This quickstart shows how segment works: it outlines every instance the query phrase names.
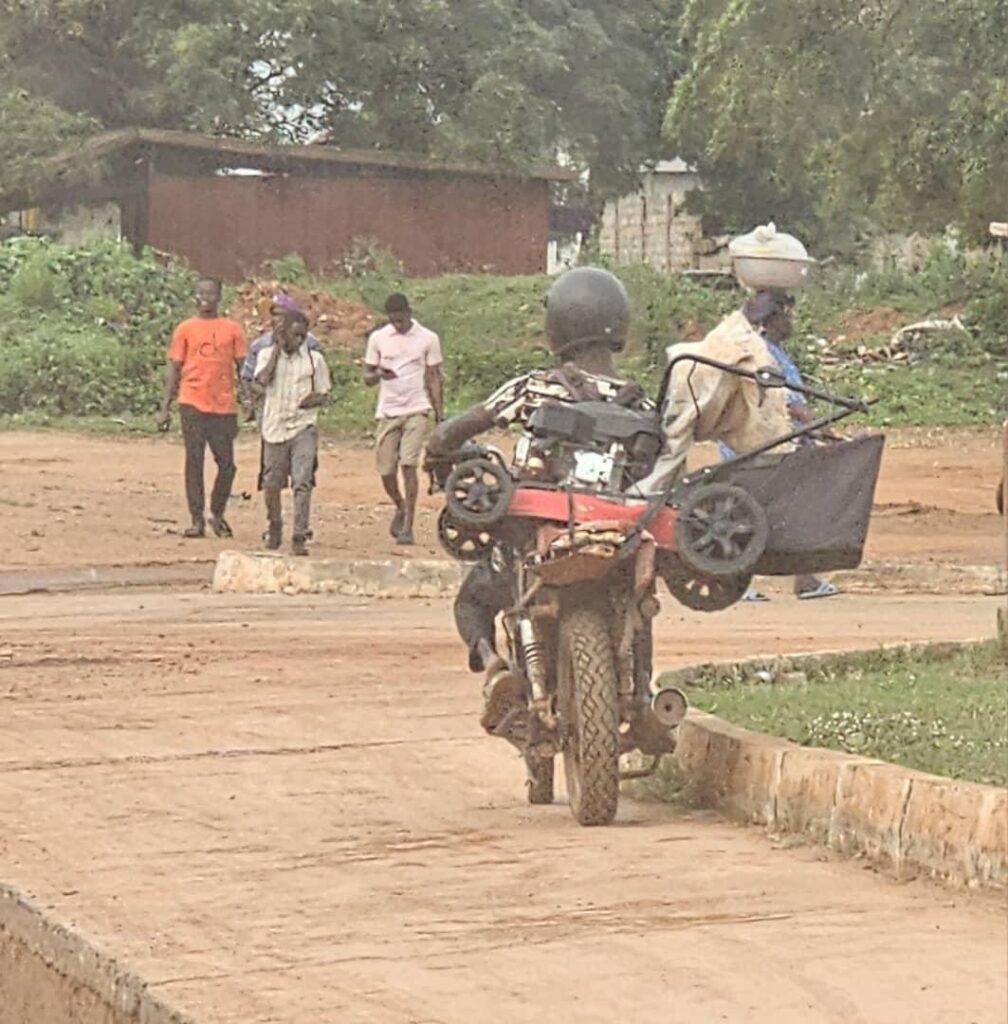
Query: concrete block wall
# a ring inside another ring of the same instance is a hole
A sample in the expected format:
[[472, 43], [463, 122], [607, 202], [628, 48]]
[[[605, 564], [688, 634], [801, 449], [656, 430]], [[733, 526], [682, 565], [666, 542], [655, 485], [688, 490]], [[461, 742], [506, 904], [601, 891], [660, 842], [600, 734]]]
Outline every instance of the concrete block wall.
[[704, 237], [700, 218], [683, 210], [688, 193], [696, 185], [692, 174], [656, 174], [646, 178], [638, 192], [607, 203], [603, 213], [600, 230], [600, 247], [617, 265], [648, 264], [663, 273], [675, 273], [691, 268], [714, 269], [728, 269], [727, 257], [711, 240]]

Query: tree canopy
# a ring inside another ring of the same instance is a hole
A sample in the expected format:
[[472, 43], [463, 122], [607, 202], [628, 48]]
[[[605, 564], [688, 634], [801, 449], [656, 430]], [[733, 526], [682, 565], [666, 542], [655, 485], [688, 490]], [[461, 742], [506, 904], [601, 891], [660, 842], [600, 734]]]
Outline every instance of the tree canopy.
[[374, 147], [519, 167], [559, 159], [588, 172], [595, 200], [632, 188], [642, 162], [677, 155], [698, 166], [707, 188], [695, 198], [728, 228], [747, 228], [772, 216], [818, 246], [842, 250], [877, 230], [935, 231], [954, 223], [979, 238], [989, 220], [1008, 218], [1008, 0], [374, 0], [0, 0], [0, 178], [9, 186], [32, 180], [34, 159], [63, 140], [104, 127], [170, 127], [269, 140], [304, 141], [322, 131], [331, 145]]
[[665, 137], [699, 168], [708, 186], [702, 202], [733, 227], [773, 217], [797, 228], [810, 238], [844, 248], [869, 226], [929, 233], [957, 223], [977, 238], [985, 233], [988, 220], [1008, 217], [1008, 3], [1004, 0], [694, 0], [688, 0], [682, 16], [680, 42], [689, 64], [674, 86], [665, 121]]
[[659, 0], [425, 0], [69, 0], [4, 0], [0, 40], [7, 57], [0, 69], [0, 83], [34, 97], [44, 112], [63, 111], [112, 128], [130, 125], [186, 128], [241, 135], [302, 140], [323, 129], [334, 145], [375, 147], [520, 165], [561, 158], [592, 172], [593, 185], [604, 192], [629, 186], [641, 162], [656, 149], [667, 91], [669, 40], [674, 33], [673, 6]]

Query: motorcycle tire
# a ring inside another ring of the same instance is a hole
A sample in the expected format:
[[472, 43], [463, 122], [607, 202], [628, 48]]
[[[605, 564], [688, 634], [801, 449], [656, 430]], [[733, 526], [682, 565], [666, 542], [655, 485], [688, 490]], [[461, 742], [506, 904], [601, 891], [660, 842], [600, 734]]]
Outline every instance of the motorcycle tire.
[[608, 620], [602, 612], [593, 608], [576, 608], [562, 615], [559, 630], [558, 675], [559, 704], [563, 725], [563, 752], [568, 795], [572, 816], [583, 826], [609, 825], [616, 815], [619, 792], [619, 734], [618, 687]]
[[543, 758], [534, 754], [526, 755], [527, 775], [526, 786], [529, 805], [551, 805], [554, 801], [554, 788], [555, 760], [551, 758]]

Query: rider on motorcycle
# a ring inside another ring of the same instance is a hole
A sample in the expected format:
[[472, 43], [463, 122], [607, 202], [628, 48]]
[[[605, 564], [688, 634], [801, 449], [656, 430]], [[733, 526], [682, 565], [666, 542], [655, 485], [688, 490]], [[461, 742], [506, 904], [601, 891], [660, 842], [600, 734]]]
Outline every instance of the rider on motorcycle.
[[[546, 326], [550, 347], [559, 364], [555, 369], [535, 371], [509, 381], [484, 401], [438, 425], [427, 444], [427, 468], [449, 461], [461, 445], [495, 426], [506, 427], [517, 422], [526, 428], [534, 411], [546, 402], [608, 401], [641, 411], [654, 408], [640, 386], [617, 377], [613, 355], [624, 348], [629, 320], [629, 301], [624, 287], [614, 275], [602, 269], [583, 267], [566, 272], [554, 282], [546, 297]], [[454, 606], [456, 626], [469, 651], [470, 670], [485, 672], [483, 726], [491, 734], [510, 709], [524, 701], [522, 683], [498, 654], [495, 642], [496, 616], [511, 604], [513, 583], [509, 568], [491, 558], [474, 566], [462, 584]]]

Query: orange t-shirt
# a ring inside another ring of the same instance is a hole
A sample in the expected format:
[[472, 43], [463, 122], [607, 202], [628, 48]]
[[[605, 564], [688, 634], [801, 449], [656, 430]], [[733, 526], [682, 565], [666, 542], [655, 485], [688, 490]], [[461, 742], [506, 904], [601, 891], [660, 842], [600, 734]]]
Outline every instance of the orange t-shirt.
[[224, 317], [212, 318], [193, 317], [184, 321], [176, 327], [168, 351], [168, 359], [182, 363], [178, 402], [208, 413], [227, 414], [236, 413], [235, 390], [235, 361], [244, 359], [247, 353], [247, 345], [240, 325], [234, 321]]

